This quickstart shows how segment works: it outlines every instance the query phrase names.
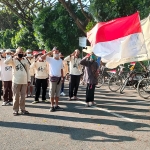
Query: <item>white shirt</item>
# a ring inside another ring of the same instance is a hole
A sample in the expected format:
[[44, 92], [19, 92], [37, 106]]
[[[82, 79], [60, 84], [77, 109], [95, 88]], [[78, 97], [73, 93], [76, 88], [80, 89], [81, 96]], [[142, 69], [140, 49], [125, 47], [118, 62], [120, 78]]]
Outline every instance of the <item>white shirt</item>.
[[6, 59], [7, 58], [2, 58], [1, 56], [0, 60], [1, 72], [1, 80], [4, 81], [12, 81], [12, 66], [9, 66], [4, 63], [4, 62]]
[[46, 59], [47, 63], [48, 61], [49, 67], [49, 74], [52, 78], [52, 76], [61, 77], [61, 69], [63, 69], [63, 63], [61, 59], [57, 60], [51, 57], [47, 56]]
[[75, 58], [73, 55], [72, 57], [68, 56], [63, 60], [65, 61], [69, 61], [70, 63], [69, 64], [70, 70], [70, 74], [73, 75], [81, 75], [82, 74], [81, 65], [80, 64], [81, 58]]

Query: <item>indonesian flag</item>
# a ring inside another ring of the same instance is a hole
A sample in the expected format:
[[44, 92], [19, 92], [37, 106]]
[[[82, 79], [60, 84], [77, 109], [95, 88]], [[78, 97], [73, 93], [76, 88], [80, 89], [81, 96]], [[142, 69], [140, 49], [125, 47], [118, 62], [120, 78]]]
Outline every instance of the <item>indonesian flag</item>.
[[145, 45], [144, 39], [140, 22], [139, 14], [138, 12], [134, 14], [127, 17], [118, 18], [108, 22], [101, 22], [97, 24], [96, 25], [92, 30], [87, 33], [87, 37], [90, 42], [92, 47], [93, 47], [93, 51], [97, 56], [102, 57], [102, 61], [107, 62], [106, 67], [110, 68], [114, 68], [118, 66], [119, 64], [123, 64], [127, 62], [140, 61], [147, 59], [147, 53]]
[[150, 14], [148, 17], [142, 20], [141, 19], [141, 24], [144, 37], [146, 47], [148, 54], [148, 59], [150, 59]]

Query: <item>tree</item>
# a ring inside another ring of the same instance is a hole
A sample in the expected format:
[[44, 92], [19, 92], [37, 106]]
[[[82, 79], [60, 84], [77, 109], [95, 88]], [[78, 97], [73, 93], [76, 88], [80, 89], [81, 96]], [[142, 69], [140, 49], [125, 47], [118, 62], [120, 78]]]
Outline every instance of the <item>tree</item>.
[[[97, 22], [102, 21], [100, 22], [105, 21], [111, 20], [118, 17], [122, 17], [130, 15], [138, 11], [140, 11], [141, 19], [142, 19], [147, 16], [148, 16], [150, 8], [150, 1], [144, 0], [111, 0], [105, 1], [107, 0], [91, 0], [90, 11], [93, 17]], [[110, 12], [111, 10], [111, 14]]]
[[28, 28], [23, 26], [22, 27], [15, 35], [11, 40], [13, 47], [15, 48], [19, 46], [20, 46], [26, 49], [38, 49], [37, 41], [36, 41], [34, 36], [33, 33], [33, 29], [28, 27]]
[[[78, 37], [82, 35], [82, 31], [78, 29], [74, 21], [69, 15], [68, 13], [60, 3], [58, 3], [54, 6], [56, 7], [47, 7], [42, 10], [37, 17], [37, 19], [35, 19], [34, 24], [33, 26], [35, 31], [35, 35], [38, 41], [39, 47], [42, 48], [46, 48], [44, 49], [49, 50], [54, 46], [58, 46], [62, 52], [66, 53], [65, 54], [70, 52], [78, 47]], [[76, 7], [76, 5], [75, 5], [71, 7]], [[76, 13], [80, 13], [79, 11]], [[81, 16], [82, 18], [82, 14], [80, 14]]]
[[11, 38], [15, 35], [15, 31], [13, 30], [7, 29], [4, 31], [0, 31], [0, 47], [4, 49], [13, 48], [11, 41]]

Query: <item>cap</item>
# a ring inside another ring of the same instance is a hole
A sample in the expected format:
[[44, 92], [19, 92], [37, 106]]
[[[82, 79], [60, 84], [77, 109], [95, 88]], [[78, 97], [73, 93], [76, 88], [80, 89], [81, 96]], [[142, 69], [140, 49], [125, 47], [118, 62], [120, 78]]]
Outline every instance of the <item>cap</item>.
[[11, 49], [8, 49], [4, 52], [7, 53], [12, 53]]
[[27, 48], [26, 53], [32, 52], [32, 50], [28, 49]]

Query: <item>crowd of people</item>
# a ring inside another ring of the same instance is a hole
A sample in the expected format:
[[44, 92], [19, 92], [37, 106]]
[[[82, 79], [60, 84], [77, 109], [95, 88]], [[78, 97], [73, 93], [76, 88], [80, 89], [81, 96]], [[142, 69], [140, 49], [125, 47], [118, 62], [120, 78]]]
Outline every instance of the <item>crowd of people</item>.
[[[1, 72], [0, 89], [1, 92], [3, 87], [3, 101], [2, 106], [13, 105], [13, 115], [15, 116], [19, 115], [19, 108], [21, 114], [29, 114], [25, 107], [25, 101], [26, 97], [33, 97], [34, 92], [34, 100], [31, 104], [35, 104], [40, 102], [39, 97], [40, 99], [41, 87], [42, 89], [42, 93], [41, 98], [42, 102], [50, 102], [46, 98], [46, 92], [49, 85], [49, 94], [51, 107], [50, 108], [50, 113], [59, 110], [63, 110], [59, 105], [59, 100], [60, 96], [65, 96], [64, 90], [64, 86], [66, 74], [70, 74], [68, 99], [69, 101], [74, 100], [80, 100], [77, 96], [78, 89], [82, 72], [82, 68], [84, 65], [84, 72], [83, 79], [86, 84], [87, 82], [86, 93], [86, 107], [88, 107], [96, 104], [94, 101], [94, 95], [95, 87], [97, 83], [98, 71], [98, 63], [96, 62], [97, 58], [93, 53], [86, 55], [82, 60], [80, 57], [80, 52], [77, 48], [73, 53], [66, 57], [65, 58], [56, 46], [51, 51], [44, 54], [40, 52], [33, 56], [33, 52], [29, 49], [24, 52], [22, 48], [18, 47], [14, 53], [9, 49], [1, 51], [0, 60], [0, 70]], [[68, 61], [69, 63], [69, 70], [68, 67]], [[32, 87], [35, 86], [35, 88]]]

